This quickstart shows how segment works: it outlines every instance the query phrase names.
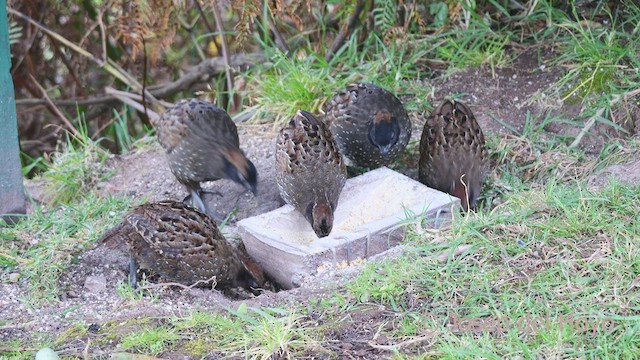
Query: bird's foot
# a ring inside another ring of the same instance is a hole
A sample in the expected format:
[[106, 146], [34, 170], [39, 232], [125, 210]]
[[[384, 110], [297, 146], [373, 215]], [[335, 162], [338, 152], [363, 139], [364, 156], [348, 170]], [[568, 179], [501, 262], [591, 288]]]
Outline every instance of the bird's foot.
[[129, 267], [129, 283], [132, 289], [137, 289], [137, 265], [135, 260], [133, 256], [130, 256]]

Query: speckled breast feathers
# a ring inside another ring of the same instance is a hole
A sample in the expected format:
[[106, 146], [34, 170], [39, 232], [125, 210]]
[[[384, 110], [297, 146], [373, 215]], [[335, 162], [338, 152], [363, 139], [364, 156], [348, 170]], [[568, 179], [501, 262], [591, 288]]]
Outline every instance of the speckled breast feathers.
[[[474, 207], [482, 188], [482, 182], [488, 170], [488, 153], [485, 146], [484, 135], [473, 114], [467, 106], [457, 101], [451, 101], [447, 100], [433, 111], [425, 124], [420, 144], [419, 180], [427, 185], [461, 198], [463, 207]], [[461, 177], [467, 188], [460, 181]], [[466, 199], [468, 193], [468, 205]]]
[[[276, 144], [276, 181], [283, 199], [307, 217], [310, 204], [328, 207], [323, 210], [333, 212], [337, 205], [338, 198], [346, 180], [346, 167], [331, 133], [326, 125], [309, 113], [304, 111], [299, 111], [285, 126], [280, 132]], [[317, 211], [321, 211], [319, 207]]]

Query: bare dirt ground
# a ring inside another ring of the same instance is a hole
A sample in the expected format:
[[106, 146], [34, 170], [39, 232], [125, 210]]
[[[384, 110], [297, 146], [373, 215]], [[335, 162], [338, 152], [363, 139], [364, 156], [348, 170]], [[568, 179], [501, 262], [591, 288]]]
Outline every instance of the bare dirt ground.
[[[284, 307], [288, 305], [306, 305], [309, 299], [318, 299], [340, 290], [345, 281], [357, 274], [358, 266], [327, 271], [301, 287], [290, 291], [269, 292], [250, 300], [232, 300], [215, 291], [199, 289], [156, 288], [156, 298], [132, 303], [119, 296], [115, 287], [118, 281], [127, 279], [128, 261], [124, 249], [109, 249], [99, 244], [81, 254], [61, 281], [63, 290], [59, 302], [40, 308], [30, 308], [22, 300], [25, 289], [21, 283], [0, 283], [0, 318], [8, 320], [7, 325], [0, 327], [0, 344], [16, 339], [30, 340], [32, 332], [61, 334], [77, 323], [87, 327], [132, 318], [183, 315], [194, 309], [215, 310], [237, 307], [241, 301], [250, 306]], [[546, 89], [563, 75], [563, 69], [544, 67], [545, 59], [553, 50], [543, 50], [539, 61], [536, 51], [521, 56], [509, 69], [474, 69], [426, 81], [434, 88], [434, 98], [426, 99], [431, 105], [455, 94], [465, 94], [460, 99], [470, 105], [486, 134], [508, 134], [512, 131], [502, 123], [521, 132], [529, 111], [534, 120], [547, 111], [557, 111], [569, 117], [579, 114], [580, 106], [564, 106], [560, 103], [546, 99], [531, 101], [539, 90]], [[244, 125], [239, 126], [242, 147], [256, 166], [259, 174], [259, 194], [254, 196], [229, 180], [208, 183], [205, 188], [219, 191], [223, 196], [207, 194], [205, 200], [210, 208], [222, 214], [234, 212], [224, 232], [235, 239], [235, 224], [238, 220], [278, 208], [283, 204], [276, 187], [273, 173], [275, 130], [271, 125]], [[116, 173], [106, 181], [97, 185], [100, 194], [125, 194], [139, 200], [183, 199], [187, 193], [171, 174], [163, 151], [157, 145], [149, 151], [113, 156], [105, 165]], [[385, 353], [368, 345], [376, 330], [371, 325], [386, 317], [383, 310], [371, 306], [354, 315], [328, 334], [333, 340], [335, 353], [346, 358], [373, 358]], [[630, 163], [609, 167], [593, 178], [593, 186], [601, 186], [611, 177], [617, 177], [620, 181], [638, 184], [640, 177], [640, 160]], [[417, 147], [413, 147], [395, 169], [416, 178]], [[90, 339], [81, 336], [57, 351], [61, 355], [81, 356]], [[428, 108], [422, 112], [411, 114], [414, 121], [413, 141], [418, 141]], [[607, 139], [602, 136], [587, 137], [584, 146], [591, 152], [597, 153]], [[581, 129], [564, 125], [553, 124], [546, 129], [550, 133], [575, 134]], [[114, 344], [95, 348], [90, 345], [92, 355], [104, 355], [117, 351]], [[27, 190], [37, 199], [42, 196], [42, 184], [26, 181]], [[169, 358], [183, 358], [187, 354], [171, 354]], [[396, 256], [402, 250], [391, 250], [389, 256]], [[636, 117], [631, 133], [638, 130]], [[405, 100], [412, 95], [404, 94]]]

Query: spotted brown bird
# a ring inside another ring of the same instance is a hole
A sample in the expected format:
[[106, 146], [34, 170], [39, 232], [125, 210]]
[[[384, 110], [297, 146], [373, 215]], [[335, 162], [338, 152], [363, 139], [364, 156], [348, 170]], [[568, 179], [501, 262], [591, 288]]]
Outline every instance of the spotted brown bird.
[[165, 279], [187, 285], [198, 283], [203, 286], [210, 285], [214, 280], [217, 288], [222, 289], [241, 287], [251, 291], [256, 295], [265, 282], [265, 276], [261, 267], [244, 252], [231, 245], [221, 233], [215, 223], [208, 215], [180, 202], [167, 200], [156, 203], [147, 203], [137, 207], [126, 215], [122, 223], [105, 233], [101, 240], [110, 245], [124, 243], [128, 244], [131, 256], [129, 279], [132, 287], [136, 288], [136, 274], [138, 265], [142, 268], [158, 274]]
[[257, 172], [255, 167], [239, 147], [239, 139], [236, 125], [225, 111], [206, 101], [198, 99], [185, 99], [177, 102], [174, 106], [163, 113], [155, 125], [159, 142], [168, 155], [170, 169], [176, 177], [180, 183], [184, 184], [190, 192], [194, 205], [204, 212], [207, 210], [201, 197], [202, 190], [200, 186], [201, 182], [225, 178], [230, 179], [242, 185], [256, 195], [257, 189]]
[[330, 99], [327, 106], [325, 120], [334, 136], [343, 156], [349, 159], [353, 165], [369, 168], [386, 165], [394, 161], [404, 150], [411, 136], [411, 124], [407, 113], [399, 99], [390, 92], [376, 85], [367, 83], [356, 83], [348, 85], [346, 89], [339, 92]]
[[486, 149], [484, 135], [471, 110], [461, 102], [446, 100], [432, 112], [425, 123], [420, 143], [419, 180], [428, 186], [450, 194], [459, 198], [464, 209], [476, 209], [477, 199], [482, 189], [482, 182], [488, 170], [488, 153]]
[[283, 199], [303, 215], [311, 225], [314, 231], [318, 237], [325, 237], [332, 231], [334, 216], [339, 197], [346, 180], [346, 167], [330, 131], [326, 125], [311, 114], [305, 111], [298, 111], [280, 131], [276, 144], [276, 181]]

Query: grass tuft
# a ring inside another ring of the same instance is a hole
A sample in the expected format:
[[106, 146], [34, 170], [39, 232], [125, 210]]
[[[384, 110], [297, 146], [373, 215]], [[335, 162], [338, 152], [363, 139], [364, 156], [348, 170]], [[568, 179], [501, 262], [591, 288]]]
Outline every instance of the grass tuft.
[[3, 282], [10, 278], [24, 282], [29, 290], [29, 301], [33, 306], [56, 300], [60, 291], [59, 277], [67, 270], [78, 254], [85, 250], [99, 238], [104, 231], [119, 222], [122, 214], [131, 206], [131, 199], [127, 197], [103, 197], [90, 193], [76, 203], [64, 206], [57, 209], [47, 210], [37, 206], [32, 214], [11, 228], [4, 227], [0, 228], [0, 265], [3, 271]]
[[47, 167], [47, 171], [40, 176], [46, 180], [48, 192], [51, 196], [50, 200], [54, 203], [70, 203], [78, 196], [88, 191], [99, 180], [108, 177], [110, 174], [104, 174], [102, 163], [108, 158], [108, 153], [101, 148], [87, 135], [86, 130], [81, 128], [79, 136], [72, 136], [68, 135], [65, 149], [52, 155], [52, 161]]

